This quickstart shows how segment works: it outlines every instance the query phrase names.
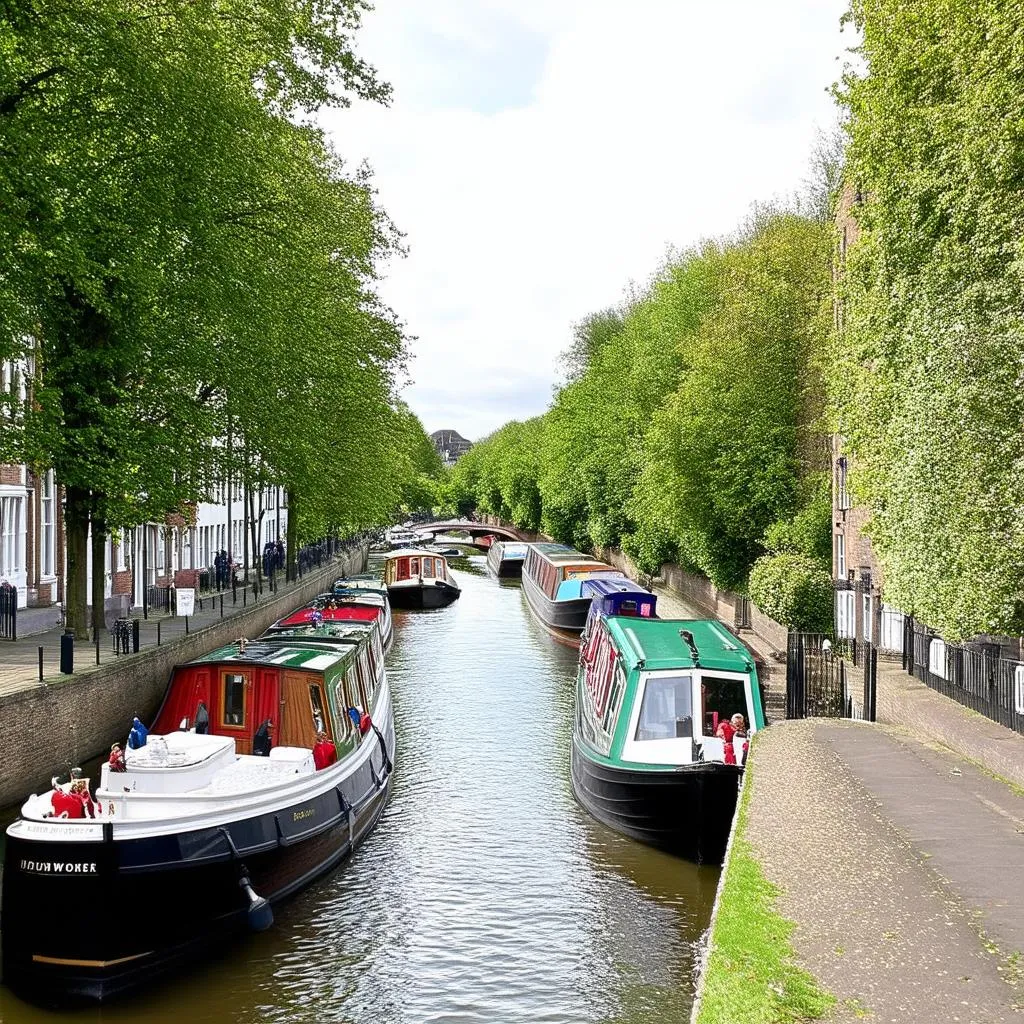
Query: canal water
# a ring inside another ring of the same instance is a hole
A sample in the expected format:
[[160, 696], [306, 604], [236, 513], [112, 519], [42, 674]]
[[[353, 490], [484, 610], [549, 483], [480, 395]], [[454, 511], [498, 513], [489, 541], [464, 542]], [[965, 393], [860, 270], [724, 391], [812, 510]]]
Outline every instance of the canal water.
[[[507, 1024], [547, 1022], [677, 1024], [689, 1018], [699, 941], [710, 917], [719, 869], [695, 866], [639, 845], [594, 822], [575, 802], [568, 777], [576, 652], [555, 643], [531, 617], [518, 587], [486, 577], [482, 555], [452, 561], [463, 597], [445, 610], [395, 613], [396, 638], [388, 662], [398, 733], [395, 786], [390, 804], [372, 836], [347, 864], [275, 911], [275, 928], [240, 940], [217, 958], [117, 1005], [71, 1014], [50, 1014], [28, 1006], [0, 986], [0, 1020], [5, 1024], [62, 1024], [67, 1021], [197, 1024], [208, 1021], [373, 1024]], [[124, 907], [124, 928], [140, 915], [187, 914], [187, 907]], [[59, 908], [40, 908], [60, 928]]]

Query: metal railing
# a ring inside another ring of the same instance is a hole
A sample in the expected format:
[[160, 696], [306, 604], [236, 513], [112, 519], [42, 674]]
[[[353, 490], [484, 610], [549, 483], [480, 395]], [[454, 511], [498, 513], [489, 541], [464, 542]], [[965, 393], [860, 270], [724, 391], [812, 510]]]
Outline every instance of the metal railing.
[[1024, 662], [1002, 656], [1002, 650], [998, 643], [971, 643], [963, 645], [948, 643], [938, 634], [908, 617], [903, 664], [908, 673], [938, 692], [1014, 731], [1024, 734]]
[[17, 633], [18, 591], [16, 587], [4, 580], [0, 585], [0, 639], [17, 640]]
[[792, 719], [811, 717], [854, 718], [875, 721], [875, 699], [877, 679], [877, 654], [867, 645], [862, 646], [863, 670], [862, 689], [847, 663], [853, 652], [850, 641], [836, 640], [829, 634], [806, 633], [790, 630], [787, 639], [786, 679], [786, 717]]

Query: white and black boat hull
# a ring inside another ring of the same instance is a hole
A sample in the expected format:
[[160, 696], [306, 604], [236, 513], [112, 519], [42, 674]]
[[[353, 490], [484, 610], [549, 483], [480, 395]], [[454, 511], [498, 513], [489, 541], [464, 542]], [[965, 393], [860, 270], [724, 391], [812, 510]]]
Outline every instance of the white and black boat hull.
[[454, 602], [461, 594], [460, 588], [441, 581], [426, 581], [420, 585], [392, 586], [388, 588], [388, 595], [392, 608], [410, 609], [417, 610], [442, 608]]
[[641, 771], [608, 766], [593, 760], [580, 750], [578, 740], [574, 735], [572, 754], [572, 779], [575, 795], [586, 810], [601, 822], [635, 839], [699, 863], [721, 864], [736, 807], [742, 769], [734, 765], [704, 762], [658, 771]]
[[394, 753], [394, 728], [389, 721], [386, 736], [387, 757], [379, 749], [352, 774], [315, 795], [275, 811], [195, 831], [119, 840], [114, 822], [103, 823], [101, 842], [46, 841], [7, 835], [3, 892], [4, 982], [27, 1001], [47, 1006], [102, 1002], [124, 994], [220, 946], [233, 935], [269, 924], [240, 883], [246, 877], [254, 894], [275, 905], [337, 866], [371, 831], [389, 799]]

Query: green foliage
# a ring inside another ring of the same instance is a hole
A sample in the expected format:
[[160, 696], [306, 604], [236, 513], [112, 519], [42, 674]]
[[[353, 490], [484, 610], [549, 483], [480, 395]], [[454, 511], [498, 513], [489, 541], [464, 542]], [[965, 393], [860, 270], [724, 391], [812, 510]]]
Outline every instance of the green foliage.
[[782, 624], [801, 631], [818, 632], [831, 632], [833, 623], [833, 584], [828, 563], [801, 554], [785, 553], [763, 556], [756, 561], [749, 575], [749, 594], [754, 603], [766, 614]]
[[0, 6], [0, 299], [0, 356], [29, 355], [34, 368], [33, 401], [9, 421], [0, 438], [0, 458], [52, 468], [68, 492], [69, 616], [80, 633], [84, 629], [84, 535], [162, 517], [201, 497], [218, 475], [241, 475], [249, 485], [282, 484], [292, 496], [301, 534], [386, 521], [401, 504], [421, 501], [425, 478], [441, 469], [425, 457], [423, 428], [394, 399], [394, 379], [405, 353], [401, 328], [373, 292], [378, 262], [398, 249], [397, 233], [375, 203], [365, 173], [350, 174], [305, 116], [324, 103], [346, 104], [350, 95], [386, 101], [389, 91], [351, 48], [363, 0], [224, 0], [215, 4], [148, 0], [38, 1]]
[[870, 537], [884, 570], [886, 599], [956, 640], [981, 632], [1018, 632], [1024, 628], [1020, 599], [1024, 588], [1024, 477], [1019, 471], [1024, 454], [1024, 395], [1019, 372], [1024, 352], [1024, 256], [1020, 85], [1024, 59], [1019, 7], [1004, 2], [970, 6], [958, 0], [854, 0], [851, 13], [863, 37], [864, 76], [848, 76], [841, 94], [849, 113], [848, 177], [866, 199], [853, 210], [862, 231], [845, 266], [842, 329], [838, 332], [831, 383], [837, 425], [850, 455], [852, 492], [871, 512]]
[[550, 410], [525, 434], [513, 423], [483, 441], [455, 467], [462, 495], [475, 499], [479, 509], [552, 534], [558, 540], [586, 548], [621, 544], [643, 570], [654, 574], [669, 557], [705, 573], [720, 586], [743, 587], [751, 565], [765, 550], [765, 536], [774, 523], [781, 542], [813, 555], [821, 551], [821, 483], [820, 384], [816, 368], [827, 326], [822, 311], [830, 289], [830, 232], [817, 222], [792, 213], [760, 209], [738, 237], [688, 250], [665, 265], [645, 292], [623, 310], [598, 313], [579, 324], [567, 357], [570, 380], [556, 395]]
[[832, 544], [832, 500], [829, 474], [821, 473], [811, 477], [807, 483], [809, 492], [806, 502], [792, 518], [778, 520], [768, 528], [764, 541], [764, 547], [771, 553], [798, 553], [830, 564]]

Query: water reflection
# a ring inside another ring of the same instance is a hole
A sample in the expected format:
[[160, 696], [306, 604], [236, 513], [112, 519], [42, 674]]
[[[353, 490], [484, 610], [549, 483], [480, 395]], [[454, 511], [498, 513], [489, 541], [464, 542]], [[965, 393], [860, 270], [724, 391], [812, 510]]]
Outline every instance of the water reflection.
[[[464, 592], [459, 602], [435, 612], [398, 612], [389, 673], [395, 695], [399, 750], [394, 796], [374, 835], [349, 864], [276, 911], [276, 928], [233, 945], [223, 957], [122, 1005], [74, 1015], [41, 1014], [0, 989], [0, 1020], [10, 1024], [40, 1021], [164, 1021], [373, 1022], [677, 1022], [687, 1018], [696, 945], [710, 912], [718, 874], [640, 846], [591, 820], [571, 795], [567, 760], [576, 652], [554, 643], [529, 615], [518, 589], [485, 577], [483, 555], [473, 553], [453, 566]], [[177, 908], [155, 906], [149, 913], [175, 913]]]

